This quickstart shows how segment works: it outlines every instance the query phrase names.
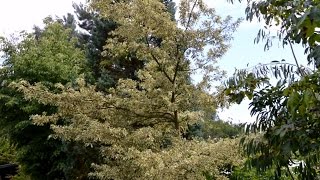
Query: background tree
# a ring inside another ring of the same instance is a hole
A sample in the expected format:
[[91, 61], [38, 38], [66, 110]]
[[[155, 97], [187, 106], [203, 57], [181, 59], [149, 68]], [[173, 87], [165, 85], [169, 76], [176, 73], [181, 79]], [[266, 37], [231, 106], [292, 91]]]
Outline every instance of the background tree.
[[35, 126], [29, 118], [30, 114], [40, 113], [44, 111], [50, 113], [55, 112], [55, 107], [46, 106], [42, 105], [35, 101], [26, 101], [21, 93], [18, 92], [8, 86], [12, 81], [16, 81], [22, 79], [28, 80], [30, 83], [41, 82], [47, 86], [54, 90], [53, 84], [59, 82], [64, 84], [75, 80], [82, 71], [85, 59], [83, 52], [78, 48], [76, 48], [77, 43], [77, 39], [71, 35], [72, 30], [64, 28], [62, 24], [48, 18], [45, 20], [46, 26], [40, 33], [22, 33], [20, 37], [16, 40], [1, 39], [1, 49], [4, 54], [3, 57], [5, 60], [0, 71], [0, 80], [1, 84], [0, 89], [0, 116], [1, 132], [3, 137], [9, 137], [10, 143], [16, 146], [17, 154], [17, 160], [22, 166], [26, 173], [31, 175], [33, 179], [43, 179], [66, 178], [68, 171], [78, 168], [85, 171], [85, 168], [75, 167], [79, 161], [75, 158], [73, 163], [66, 160], [72, 156], [70, 152], [65, 152], [69, 144], [48, 137], [52, 132], [48, 126]]
[[226, 122], [222, 120], [212, 119], [204, 119], [204, 121], [202, 122], [196, 123], [188, 126], [186, 133], [183, 136], [187, 139], [199, 138], [202, 139], [210, 139], [229, 138], [235, 138], [241, 135], [242, 135], [243, 130], [241, 125], [233, 124], [230, 122]]

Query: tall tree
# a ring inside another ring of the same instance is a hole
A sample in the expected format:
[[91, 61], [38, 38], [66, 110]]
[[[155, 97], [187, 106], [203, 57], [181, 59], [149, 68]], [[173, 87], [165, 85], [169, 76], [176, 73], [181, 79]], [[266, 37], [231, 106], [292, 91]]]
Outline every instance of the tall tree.
[[[91, 175], [101, 179], [198, 179], [206, 177], [225, 178], [222, 172], [225, 167], [237, 165], [242, 161], [234, 140], [214, 142], [198, 141], [187, 141], [181, 137], [188, 125], [203, 120], [203, 109], [214, 111], [220, 102], [218, 97], [206, 91], [211, 80], [220, 79], [220, 72], [214, 63], [228, 50], [232, 32], [238, 27], [239, 21], [232, 22], [230, 17], [223, 19], [215, 13], [214, 9], [209, 8], [200, 0], [187, 1], [182, 0], [179, 7], [180, 16], [178, 22], [173, 21], [171, 15], [164, 4], [157, 0], [142, 0], [114, 2], [107, 0], [91, 1], [91, 7], [105, 18], [113, 20], [118, 26], [110, 33], [112, 37], [106, 43], [104, 52], [116, 60], [133, 51], [138, 59], [145, 62], [144, 67], [137, 72], [137, 79], [120, 79], [115, 88], [108, 89], [106, 93], [96, 92], [94, 86], [86, 86], [84, 80], [78, 79], [78, 88], [74, 89], [70, 86], [57, 85], [62, 93], [52, 93], [42, 84], [31, 85], [25, 81], [13, 85], [25, 94], [25, 99], [38, 101], [46, 105], [52, 105], [57, 107], [57, 113], [49, 114], [40, 114], [32, 116], [33, 122], [40, 125], [50, 123], [55, 136], [67, 141], [79, 141], [91, 146], [101, 145], [101, 154], [105, 161], [101, 164], [94, 165], [95, 171]], [[204, 71], [204, 75], [201, 82], [197, 85], [190, 84], [189, 75], [194, 73], [196, 68]], [[69, 123], [62, 125], [57, 123], [61, 119]], [[209, 51], [203, 51], [206, 46]]]

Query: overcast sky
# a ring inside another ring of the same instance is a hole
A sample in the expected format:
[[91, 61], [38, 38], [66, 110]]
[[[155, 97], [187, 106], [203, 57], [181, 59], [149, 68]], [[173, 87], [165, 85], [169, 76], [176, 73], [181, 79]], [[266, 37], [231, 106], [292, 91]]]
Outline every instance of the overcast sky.
[[77, 3], [81, 2], [85, 2], [85, 0], [0, 0], [0, 35], [9, 34], [23, 30], [30, 30], [35, 24], [37, 25], [42, 24], [42, 20], [49, 15], [53, 16], [57, 15], [61, 16], [66, 14], [68, 12], [73, 12], [72, 3], [73, 2]]
[[[57, 15], [61, 17], [67, 13], [73, 13], [72, 3], [84, 3], [86, 0], [2, 0], [0, 3], [0, 36], [7, 35], [24, 30], [30, 31], [34, 25], [42, 25], [42, 19], [49, 15], [53, 16]], [[254, 45], [253, 41], [258, 31], [263, 25], [257, 21], [249, 22], [244, 21], [234, 35], [234, 39], [232, 42], [232, 46], [225, 56], [219, 61], [220, 67], [228, 72], [229, 76], [233, 73], [235, 68], [240, 69], [245, 68], [248, 63], [251, 66], [261, 63], [267, 63], [273, 60], [279, 60], [284, 59], [288, 62], [293, 62], [293, 58], [289, 48], [283, 49], [281, 45], [275, 45], [268, 51], [264, 53], [263, 44]], [[231, 120], [237, 123], [251, 121], [254, 119], [249, 115], [248, 104], [249, 101], [246, 101], [240, 105], [233, 105], [229, 110], [224, 110], [220, 113], [220, 117], [225, 120]], [[226, 0], [207, 0], [209, 5], [216, 8], [218, 14], [224, 15], [230, 15], [236, 18], [245, 16], [244, 12], [246, 5], [238, 3], [232, 4], [227, 3]], [[302, 47], [297, 46], [295, 47], [296, 54], [300, 62], [306, 62]]]

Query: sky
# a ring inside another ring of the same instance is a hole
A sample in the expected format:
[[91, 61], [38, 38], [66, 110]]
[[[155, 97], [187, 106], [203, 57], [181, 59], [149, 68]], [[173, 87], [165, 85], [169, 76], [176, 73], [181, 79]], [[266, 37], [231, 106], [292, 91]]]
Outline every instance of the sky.
[[49, 15], [53, 16], [57, 15], [61, 16], [66, 14], [68, 12], [73, 12], [72, 2], [78, 3], [81, 2], [85, 2], [85, 0], [0, 0], [0, 35], [6, 34], [6, 35], [23, 30], [30, 30], [34, 25], [38, 25], [42, 24], [42, 20]]
[[[242, 69], [247, 67], [247, 64], [253, 66], [259, 63], [267, 63], [276, 60], [280, 60], [284, 59], [288, 62], [294, 62], [293, 56], [289, 47], [283, 48], [281, 44], [275, 43], [273, 47], [268, 51], [264, 51], [264, 43], [254, 44], [254, 39], [256, 36], [259, 29], [263, 27], [263, 23], [260, 23], [255, 20], [252, 22], [243, 21], [238, 29], [234, 34], [234, 38], [231, 43], [231, 47], [224, 57], [220, 59], [218, 63], [221, 68], [222, 69], [227, 71], [228, 75], [232, 75], [235, 69]], [[55, 15], [62, 16], [73, 12], [72, 3], [84, 3], [85, 0], [13, 0], [0, 1], [0, 36], [7, 35], [5, 36], [24, 30], [30, 31], [34, 25], [41, 25], [43, 19], [49, 15], [54, 17]], [[248, 108], [249, 101], [247, 100], [239, 105], [234, 105], [227, 109], [220, 110], [219, 115], [221, 119], [234, 122], [235, 123], [252, 122], [255, 118], [250, 116]], [[215, 8], [218, 14], [222, 16], [230, 15], [235, 18], [245, 17], [245, 12], [246, 4], [237, 2], [233, 4], [227, 3], [227, 0], [207, 0], [208, 5]], [[303, 48], [299, 46], [294, 46], [294, 49], [299, 62], [306, 63], [306, 58], [303, 52]]]
[[[218, 63], [222, 70], [227, 70], [228, 76], [232, 75], [235, 69], [243, 69], [247, 67], [247, 65], [251, 67], [260, 63], [269, 63], [274, 60], [280, 61], [284, 59], [289, 63], [294, 63], [294, 59], [291, 50], [288, 46], [283, 49], [282, 43], [278, 41], [275, 41], [273, 46], [268, 51], [264, 51], [264, 43], [255, 44], [254, 41], [259, 29], [263, 28], [264, 25], [262, 21], [260, 24], [257, 20], [252, 21], [254, 22], [243, 21], [238, 29], [234, 34], [234, 38], [231, 43], [231, 47], [224, 57], [221, 58]], [[250, 101], [246, 100], [239, 105], [233, 105], [228, 109], [220, 110], [219, 115], [221, 119], [229, 121], [236, 123], [253, 122], [256, 118], [250, 116], [250, 110], [248, 109]], [[235, 2], [234, 4], [227, 3], [226, 0], [207, 0], [210, 7], [215, 7], [218, 14], [225, 16], [230, 15], [235, 18], [245, 18], [245, 12], [246, 4], [244, 3]], [[293, 47], [299, 63], [306, 65], [307, 60], [304, 54], [304, 49], [298, 45]], [[271, 29], [271, 33], [276, 33], [277, 28]]]

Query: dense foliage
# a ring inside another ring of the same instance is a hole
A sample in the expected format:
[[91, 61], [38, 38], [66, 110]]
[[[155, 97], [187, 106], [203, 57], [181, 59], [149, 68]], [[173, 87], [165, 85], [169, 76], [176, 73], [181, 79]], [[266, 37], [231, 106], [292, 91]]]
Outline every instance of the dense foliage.
[[14, 163], [15, 161], [15, 147], [11, 145], [7, 138], [2, 137], [0, 140], [0, 164]]
[[[210, 81], [219, 80], [223, 74], [214, 64], [227, 50], [233, 33], [239, 24], [239, 20], [232, 22], [231, 16], [223, 19], [201, 1], [182, 1], [179, 7], [180, 18], [176, 21], [174, 17], [174, 5], [171, 1], [139, 0], [130, 2], [92, 1], [89, 8], [82, 5], [74, 5], [80, 23], [70, 14], [60, 19], [46, 18], [44, 28], [35, 27], [33, 34], [24, 32], [16, 39], [12, 40], [3, 38], [1, 42], [1, 49], [5, 59], [1, 72], [1, 91], [0, 121], [2, 134], [8, 137], [1, 146], [4, 152], [5, 162], [12, 156], [21, 166], [21, 170], [29, 175], [31, 179], [87, 179], [89, 174], [91, 178], [106, 179], [195, 179], [213, 178], [226, 179], [235, 166], [241, 166], [243, 159], [238, 150], [238, 139], [221, 139], [226, 137], [234, 138], [241, 132], [238, 128], [230, 124], [208, 118], [208, 114], [214, 114], [218, 106], [226, 100], [217, 93], [209, 93]], [[202, 81], [198, 84], [192, 83], [191, 75], [198, 70], [204, 71]], [[76, 23], [87, 32], [76, 32]], [[191, 134], [196, 131], [203, 134]], [[15, 147], [11, 153], [9, 147]]]
[[2, 39], [1, 46], [4, 53], [3, 57], [5, 60], [1, 69], [0, 106], [0, 119], [2, 137], [8, 137], [8, 139], [16, 148], [18, 152], [16, 160], [23, 165], [23, 169], [35, 179], [40, 179], [54, 177], [64, 178], [63, 171], [73, 166], [71, 162], [65, 161], [70, 154], [65, 152], [69, 145], [60, 141], [47, 138], [52, 132], [48, 126], [34, 126], [29, 117], [33, 114], [42, 113], [43, 111], [54, 112], [56, 108], [48, 106], [42, 105], [35, 101], [26, 101], [21, 93], [9, 87], [9, 84], [13, 81], [17, 81], [24, 79], [31, 83], [40, 82], [44, 83], [49, 88], [54, 89], [53, 84], [58, 82], [65, 83], [74, 81], [82, 71], [84, 59], [84, 53], [78, 48], [76, 48], [77, 41], [71, 34], [71, 29], [65, 29], [61, 23], [56, 22], [46, 19], [46, 25], [41, 34], [34, 34], [22, 33], [18, 40]]
[[[276, 0], [248, 1], [247, 20], [255, 18], [265, 21], [265, 28], [259, 31], [255, 42], [266, 40], [266, 50], [272, 43], [273, 37], [267, 31], [271, 26], [279, 25], [280, 29], [277, 35], [292, 51], [295, 65], [281, 60], [259, 65], [251, 69], [239, 70], [226, 83], [227, 88], [223, 92], [218, 88], [212, 91], [211, 82], [220, 80], [224, 74], [215, 64], [228, 50], [233, 33], [239, 25], [239, 20], [233, 21], [231, 17], [222, 18], [201, 0], [181, 0], [175, 17], [175, 4], [170, 0], [125, 0], [116, 2], [112, 0], [91, 0], [88, 5], [74, 5], [77, 19], [70, 14], [62, 18], [46, 18], [44, 28], [35, 27], [32, 33], [23, 32], [15, 39], [0, 38], [4, 62], [0, 70], [0, 164], [12, 162], [20, 164], [20, 179], [224, 179], [317, 179], [319, 166], [319, 107], [320, 103], [319, 58], [319, 2], [315, 0]], [[245, 97], [250, 99], [251, 114], [257, 117], [254, 123], [245, 125], [248, 136], [240, 140], [241, 126], [222, 121], [216, 116], [217, 108], [232, 102], [241, 103]], [[313, 70], [299, 65], [291, 45], [302, 43], [308, 56], [308, 62], [315, 65]], [[275, 85], [270, 82], [270, 75], [279, 80]], [[199, 80], [196, 84], [192, 78], [197, 73]], [[243, 148], [239, 149], [239, 142]]]
[[240, 125], [232, 124], [231, 122], [227, 122], [220, 120], [205, 120], [202, 122], [196, 123], [188, 126], [187, 130], [184, 136], [188, 139], [198, 138], [203, 139], [208, 139], [227, 138], [234, 138], [241, 135], [243, 131], [241, 126]]

